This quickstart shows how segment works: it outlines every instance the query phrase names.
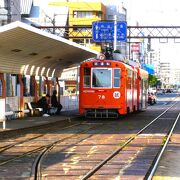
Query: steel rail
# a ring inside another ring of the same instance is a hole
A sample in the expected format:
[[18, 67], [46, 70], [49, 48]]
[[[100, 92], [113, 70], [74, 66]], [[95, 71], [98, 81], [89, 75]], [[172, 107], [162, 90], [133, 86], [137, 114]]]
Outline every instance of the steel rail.
[[145, 130], [152, 124], [168, 111], [170, 109], [178, 103], [176, 101], [174, 104], [169, 107], [163, 112], [154, 119], [140, 130], [133, 136], [130, 138], [124, 143], [123, 143], [121, 147], [116, 150], [105, 159], [98, 164], [91, 170], [85, 175], [81, 178], [81, 180], [85, 180], [92, 176], [96, 172], [104, 165], [110, 160], [114, 157], [123, 149], [132, 141], [140, 134]]
[[[35, 137], [30, 138], [16, 143], [4, 146], [0, 148], [0, 153], [4, 152], [4, 151], [16, 146], [17, 145], [30, 141], [36, 139], [40, 137], [42, 137], [48, 134], [48, 133], [55, 132], [57, 131], [54, 130], [50, 130], [52, 131], [47, 131], [49, 132], [44, 134], [38, 135]], [[64, 127], [58, 130], [58, 131], [61, 130], [67, 129], [72, 127], [77, 126], [83, 123], [77, 123], [66, 127]], [[49, 126], [47, 129], [46, 127], [46, 130], [51, 129]]]
[[156, 170], [158, 165], [165, 150], [167, 146], [171, 136], [172, 136], [172, 134], [177, 123], [179, 119], [180, 115], [180, 113], [179, 113], [170, 131], [167, 138], [165, 143], [162, 148], [161, 151], [158, 156], [154, 164], [152, 169], [150, 170], [150, 174], [148, 176], [147, 180], [151, 180]]
[[[33, 153], [41, 151], [45, 149], [51, 145], [53, 143], [50, 143], [50, 144], [42, 146], [30, 151], [24, 153], [20, 155], [13, 158], [11, 158], [2, 162], [0, 162], [0, 166], [2, 166], [17, 159], [19, 159], [27, 155], [33, 154]], [[65, 140], [73, 137], [75, 135], [72, 135], [70, 136], [57, 141], [53, 142], [55, 145], [58, 141], [59, 142], [65, 141]], [[73, 127], [73, 124], [72, 126], [69, 126], [65, 128], [59, 129], [62, 130]], [[81, 124], [84, 124], [84, 121], [83, 123], [79, 123], [75, 125], [74, 126], [77, 126]], [[85, 131], [80, 131], [83, 132]]]
[[[71, 120], [79, 117], [81, 116], [76, 116], [74, 117], [66, 117], [65, 119], [59, 120], [53, 122], [49, 122], [44, 124], [39, 124], [34, 126], [24, 127], [17, 129], [13, 129], [6, 131], [0, 131], [0, 141], [6, 139], [10, 137], [10, 138], [19, 135], [17, 136], [23, 135], [28, 132], [34, 131], [32, 132], [37, 132], [37, 130], [39, 131], [45, 128], [48, 128], [50, 126], [57, 126], [57, 124], [61, 124], [63, 122], [69, 122], [69, 124]], [[20, 134], [17, 134], [18, 133]]]
[[[44, 148], [42, 152], [41, 150], [41, 152], [36, 159], [34, 164], [32, 168], [31, 178], [33, 175], [34, 179], [35, 180], [39, 180], [37, 179], [41, 178], [41, 168], [40, 168], [42, 160], [45, 154], [52, 149], [58, 144], [62, 142], [61, 140], [58, 141], [51, 143]], [[88, 132], [88, 131], [99, 127], [99, 123], [98, 125], [94, 126], [80, 132], [83, 133]], [[70, 137], [65, 138], [68, 139], [69, 139], [73, 137], [77, 137], [81, 135], [79, 134], [74, 134]], [[101, 128], [104, 125], [106, 124], [101, 124]], [[90, 136], [92, 136], [91, 134]]]

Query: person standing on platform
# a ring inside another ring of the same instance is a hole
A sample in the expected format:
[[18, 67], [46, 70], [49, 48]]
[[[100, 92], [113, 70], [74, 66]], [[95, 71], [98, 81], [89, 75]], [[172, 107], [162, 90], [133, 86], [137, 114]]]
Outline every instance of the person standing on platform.
[[43, 109], [43, 116], [51, 116], [49, 114], [50, 108], [49, 103], [50, 95], [48, 94], [45, 95], [47, 96], [40, 98], [42, 99], [39, 99], [38, 103], [37, 101], [38, 107], [39, 107]]
[[60, 114], [61, 108], [62, 110], [62, 106], [57, 100], [57, 92], [58, 91], [54, 90], [52, 95], [51, 98], [51, 106], [52, 108], [56, 108], [57, 109], [55, 114], [58, 114], [56, 115]]

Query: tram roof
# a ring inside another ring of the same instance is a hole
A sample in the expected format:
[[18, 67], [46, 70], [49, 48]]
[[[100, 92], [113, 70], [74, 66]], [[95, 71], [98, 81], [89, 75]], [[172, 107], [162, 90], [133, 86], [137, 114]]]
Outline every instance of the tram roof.
[[0, 27], [0, 72], [6, 73], [17, 74], [37, 75], [42, 76], [47, 76], [49, 77], [54, 76], [59, 77], [63, 69], [67, 68], [72, 67], [78, 64], [82, 61], [89, 58], [96, 56], [98, 52], [85, 47], [73, 42], [60, 37], [41, 30], [26, 24], [17, 21], [7, 25]]

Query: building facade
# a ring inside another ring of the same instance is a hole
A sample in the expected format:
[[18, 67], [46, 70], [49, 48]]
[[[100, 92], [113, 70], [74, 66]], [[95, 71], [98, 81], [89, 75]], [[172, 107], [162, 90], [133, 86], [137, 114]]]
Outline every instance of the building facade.
[[12, 22], [19, 21], [23, 21], [23, 19], [29, 16], [31, 11], [31, 9], [33, 5], [33, 0], [0, 0], [0, 25], [4, 25]]
[[68, 7], [69, 11], [68, 12], [68, 18], [67, 25], [72, 27], [73, 28], [69, 29], [70, 33], [75, 37], [77, 35], [82, 35], [82, 38], [70, 38], [71, 41], [75, 42], [84, 46], [86, 46], [92, 49], [100, 52], [101, 50], [101, 44], [96, 43], [90, 38], [83, 38], [84, 36], [88, 37], [89, 31], [87, 33], [87, 28], [83, 29], [80, 27], [87, 26], [91, 26], [94, 21], [98, 21], [105, 20], [106, 18], [106, 7], [100, 2], [81, 2], [77, 1], [79, 2], [55, 2], [49, 3], [49, 6], [59, 7], [58, 6], [64, 7]]
[[76, 95], [78, 94], [78, 90], [79, 76], [79, 68], [78, 66], [76, 67], [65, 69], [64, 70], [61, 75], [60, 79], [61, 87], [61, 94], [64, 95]]
[[161, 75], [160, 72], [161, 74], [160, 70], [161, 66], [160, 68], [160, 62], [161, 58], [160, 54], [160, 50], [156, 50], [152, 49], [151, 50], [146, 52], [145, 55], [145, 64], [148, 64], [153, 65], [154, 69], [154, 74], [157, 78], [158, 79], [160, 80]]
[[173, 70], [174, 74], [174, 84], [176, 87], [180, 87], [180, 68], [176, 68]]
[[21, 3], [23, 3], [19, 0], [0, 0], [0, 25], [4, 25], [15, 21], [21, 21]]
[[173, 82], [171, 78], [172, 77], [172, 73], [171, 66], [169, 62], [161, 62], [160, 65], [160, 79], [162, 83], [162, 88], [169, 88], [172, 83], [173, 85]]

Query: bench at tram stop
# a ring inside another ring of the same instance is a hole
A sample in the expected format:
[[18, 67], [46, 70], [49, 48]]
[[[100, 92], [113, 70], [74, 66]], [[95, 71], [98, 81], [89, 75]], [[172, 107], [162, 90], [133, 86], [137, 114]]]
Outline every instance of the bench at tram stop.
[[30, 110], [26, 109], [22, 110], [24, 111], [20, 110], [12, 110], [12, 109], [9, 104], [5, 104], [5, 116], [6, 120], [13, 120], [19, 118], [19, 113], [23, 113], [22, 112], [25, 114], [29, 114], [30, 112]]
[[[42, 116], [43, 114], [43, 108], [38, 107], [38, 104], [35, 102], [28, 102], [26, 103], [25, 104], [25, 110], [30, 110], [30, 111], [29, 115], [32, 116]], [[50, 114], [54, 115], [56, 113], [57, 109], [56, 107], [51, 107], [50, 110]]]
[[39, 105], [35, 102], [26, 102], [25, 105], [25, 109], [24, 107], [25, 111], [28, 111], [29, 109], [29, 115], [32, 116], [42, 116], [43, 109], [37, 106]]
[[5, 114], [6, 120], [10, 120], [17, 119], [18, 118], [18, 114], [23, 111], [19, 110], [12, 110], [12, 109], [9, 104], [5, 104]]
[[12, 110], [9, 104], [5, 104], [5, 99], [1, 99], [0, 101], [1, 109], [0, 122], [4, 123], [3, 124], [3, 129], [6, 129], [6, 120], [12, 120], [17, 118], [19, 113], [23, 111], [17, 110]]

